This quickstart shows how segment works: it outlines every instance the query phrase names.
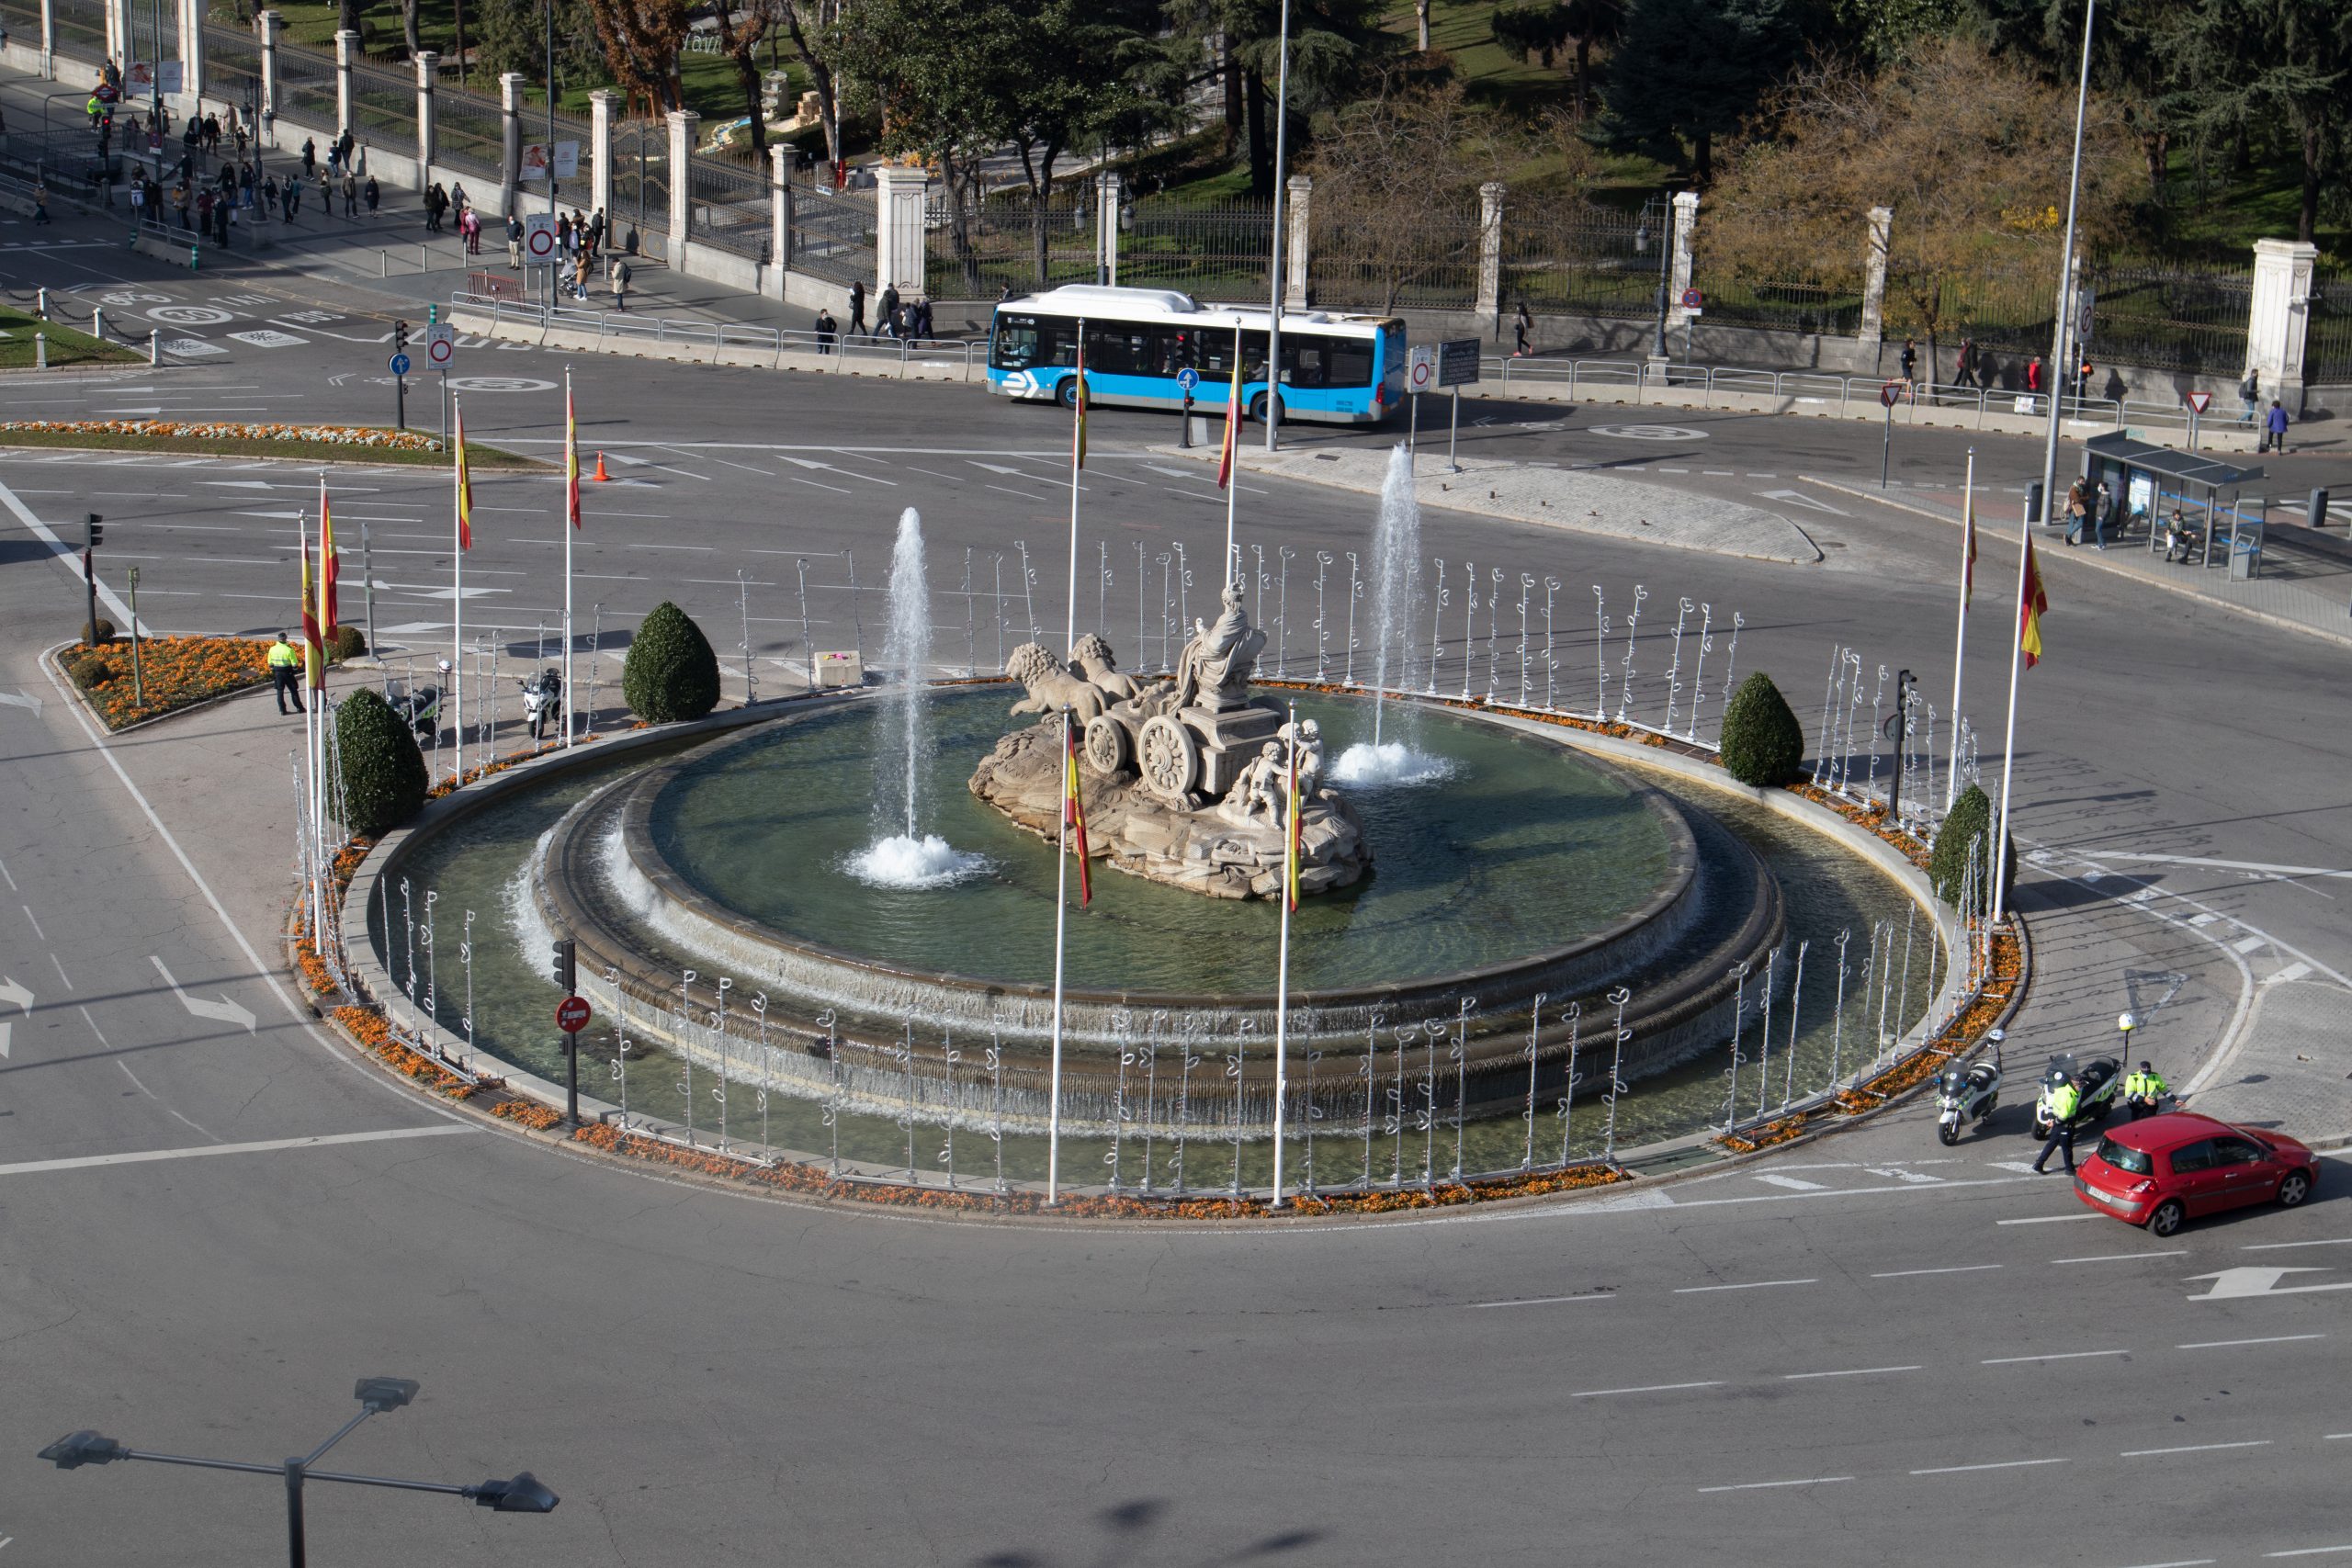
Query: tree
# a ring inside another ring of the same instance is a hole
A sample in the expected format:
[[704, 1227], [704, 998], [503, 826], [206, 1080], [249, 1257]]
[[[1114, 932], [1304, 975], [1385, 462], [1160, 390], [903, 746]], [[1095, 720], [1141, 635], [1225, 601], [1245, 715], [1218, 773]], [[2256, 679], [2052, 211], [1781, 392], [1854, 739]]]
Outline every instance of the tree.
[[[1768, 102], [1766, 115], [1774, 130], [1740, 147], [1714, 194], [1713, 221], [1699, 226], [1699, 250], [1714, 266], [1752, 278], [1812, 277], [1825, 256], [1861, 258], [1867, 210], [1882, 204], [1894, 211], [1886, 260], [1887, 328], [1927, 337], [1931, 372], [1939, 362], [1939, 337], [1962, 280], [1990, 272], [2054, 276], [2067, 191], [2074, 120], [2072, 93], [1970, 40], [1946, 38], [1871, 75], [1833, 62], [1801, 72]], [[2126, 135], [2111, 106], [2095, 97], [2086, 125], [2081, 225], [2084, 245], [2093, 251], [2127, 231], [2133, 170]]]
[[[1360, 95], [1364, 85], [1396, 51], [1401, 40], [1384, 28], [1382, 0], [1291, 0], [1287, 150], [1295, 157], [1306, 151], [1312, 115], [1335, 110]], [[1206, 58], [1211, 43], [1229, 83], [1238, 75], [1239, 107], [1249, 133], [1249, 166], [1252, 193], [1261, 198], [1272, 194], [1274, 177], [1274, 137], [1270, 107], [1276, 96], [1281, 63], [1280, 26], [1281, 0], [1166, 0], [1166, 15], [1176, 41]]]
[[645, 617], [624, 661], [624, 695], [631, 710], [646, 721], [655, 723], [702, 718], [718, 705], [720, 682], [715, 652], [695, 623], [673, 603], [665, 600]]
[[677, 62], [689, 30], [690, 10], [687, 0], [589, 0], [609, 73], [626, 94], [631, 110], [654, 118], [684, 106]]
[[1792, 0], [1631, 0], [1612, 61], [1610, 84], [1596, 139], [1613, 148], [1679, 157], [1682, 141], [1690, 142], [1693, 176], [1703, 186], [1712, 177], [1713, 140], [1735, 132], [1797, 60], [1804, 37]]
[[1625, 0], [1546, 0], [1543, 3], [1497, 7], [1490, 19], [1490, 30], [1497, 42], [1523, 60], [1538, 59], [1548, 69], [1556, 52], [1573, 43], [1577, 59], [1577, 114], [1580, 119], [1589, 113], [1593, 47], [1614, 44], [1623, 35], [1626, 14]]
[[765, 116], [762, 99], [762, 73], [757, 56], [761, 45], [768, 41], [781, 22], [786, 0], [746, 0], [741, 10], [729, 14], [722, 25], [721, 48], [735, 66], [745, 100], [750, 141], [755, 159], [763, 159], [766, 149]]
[[812, 88], [819, 96], [820, 118], [830, 164], [838, 165], [842, 158], [841, 114], [841, 81], [835, 62], [842, 39], [844, 0], [782, 0], [781, 21], [808, 73]]
[[1743, 682], [1724, 709], [1721, 728], [1720, 757], [1724, 769], [1740, 782], [1758, 787], [1775, 787], [1795, 777], [1804, 755], [1804, 737], [1797, 718], [1770, 676], [1758, 671]]
[[2297, 237], [2314, 243], [2324, 194], [2337, 182], [2352, 124], [2352, 9], [2335, 0], [2218, 0], [2210, 6], [2168, 11], [2153, 31], [2154, 50], [2173, 89], [2163, 101], [2164, 110], [2205, 138], [2244, 137], [2248, 126], [2276, 124], [2292, 135], [2301, 167]]
[[1317, 183], [1310, 212], [1317, 253], [1346, 255], [1380, 279], [1384, 310], [1394, 310], [1405, 288], [1476, 251], [1480, 234], [1475, 220], [1453, 228], [1450, 243], [1429, 243], [1446, 231], [1437, 219], [1449, 206], [1458, 212], [1469, 208], [1480, 182], [1498, 177], [1524, 156], [1523, 144], [1498, 134], [1495, 117], [1471, 112], [1459, 83], [1431, 90], [1386, 87], [1378, 95], [1340, 108], [1317, 144], [1310, 167]]
[[423, 806], [428, 789], [425, 766], [411, 728], [375, 690], [362, 686], [342, 700], [335, 709], [336, 758], [347, 825], [356, 834], [372, 838], [410, 819]]

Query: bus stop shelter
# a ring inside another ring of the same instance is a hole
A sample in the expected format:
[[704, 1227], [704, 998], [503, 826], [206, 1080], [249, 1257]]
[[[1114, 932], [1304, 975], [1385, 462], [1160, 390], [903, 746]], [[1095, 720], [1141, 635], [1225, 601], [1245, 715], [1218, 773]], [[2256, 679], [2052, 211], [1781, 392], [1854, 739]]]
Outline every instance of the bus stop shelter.
[[2170, 513], [2177, 507], [2197, 541], [2194, 558], [2201, 570], [2227, 566], [2233, 578], [2248, 579], [2258, 573], [2265, 525], [2264, 512], [2251, 509], [2241, 501], [2245, 488], [2265, 477], [2261, 466], [2240, 469], [2214, 457], [2164, 448], [2116, 432], [2092, 437], [2083, 444], [2083, 479], [2087, 488], [2105, 480], [2115, 501], [2115, 536], [2128, 540], [2136, 525], [2145, 527], [2146, 547], [2153, 552], [2162, 544]]

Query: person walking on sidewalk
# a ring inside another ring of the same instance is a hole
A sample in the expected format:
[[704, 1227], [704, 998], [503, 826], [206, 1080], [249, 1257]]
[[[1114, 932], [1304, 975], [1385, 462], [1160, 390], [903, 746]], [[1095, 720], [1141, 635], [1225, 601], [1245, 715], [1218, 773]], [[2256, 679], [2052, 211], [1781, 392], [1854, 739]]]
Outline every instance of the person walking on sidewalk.
[[627, 310], [627, 296], [632, 276], [631, 269], [627, 261], [623, 260], [615, 267], [612, 277], [612, 288], [616, 310], [623, 312]]
[[47, 191], [44, 184], [37, 181], [33, 191], [34, 211], [33, 220], [36, 225], [45, 225], [51, 223], [51, 220], [46, 209]]
[[[342, 180], [345, 216], [348, 219], [357, 216], [359, 186], [356, 175], [346, 164]], [[478, 239], [473, 250], [479, 254]]]
[[2037, 353], [2030, 359], [2024, 373], [2024, 386], [2030, 399], [2038, 397], [2043, 389], [2044, 372], [2041, 357]]
[[523, 264], [524, 226], [518, 216], [510, 209], [506, 221], [506, 239], [509, 270], [519, 270]]
[[1522, 299], [1519, 303], [1514, 315], [1513, 323], [1515, 344], [1513, 357], [1526, 356], [1530, 352], [1530, 334], [1532, 328], [1532, 318], [1526, 302]]
[[2098, 485], [2092, 506], [2093, 530], [2097, 550], [2106, 551], [2106, 533], [2115, 507], [2114, 497], [2108, 482], [2103, 479]]
[[[283, 716], [305, 713], [299, 678], [302, 664], [302, 658], [288, 641], [285, 631], [279, 630], [266, 651], [266, 663], [273, 680], [278, 712]], [[293, 701], [290, 711], [287, 704], [289, 695]]]
[[895, 284], [886, 286], [879, 298], [875, 324], [877, 333], [895, 336], [899, 335], [899, 323], [898, 318], [900, 298]]
[[2238, 394], [2244, 409], [2242, 423], [2251, 425], [2256, 423], [2260, 416], [2258, 372], [2256, 367], [2249, 366], [2238, 389]]
[[380, 188], [376, 178], [372, 175], [367, 179], [364, 189], [364, 197], [368, 212], [371, 218], [378, 213], [380, 198]]
[[1901, 352], [1900, 360], [1902, 378], [1907, 386], [1917, 387], [1917, 349], [1916, 339], [1907, 338]]
[[2264, 435], [2257, 451], [2273, 451], [2280, 455], [2287, 453], [2287, 435], [2290, 424], [2289, 418], [2279, 400], [2274, 398], [2271, 402], [2265, 424]]
[[865, 290], [862, 280], [853, 281], [850, 291], [850, 305], [851, 316], [847, 330], [850, 336], [864, 334], [865, 331]]
[[818, 340], [818, 351], [821, 356], [832, 354], [838, 328], [838, 324], [828, 310], [821, 308], [811, 324]]

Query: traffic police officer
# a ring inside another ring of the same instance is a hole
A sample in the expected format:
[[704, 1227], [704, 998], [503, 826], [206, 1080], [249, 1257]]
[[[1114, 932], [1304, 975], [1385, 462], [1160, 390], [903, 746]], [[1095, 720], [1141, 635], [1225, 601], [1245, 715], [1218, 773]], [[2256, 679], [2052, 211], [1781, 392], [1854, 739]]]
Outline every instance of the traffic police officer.
[[275, 683], [275, 692], [280, 715], [288, 714], [288, 697], [292, 696], [292, 713], [305, 712], [299, 678], [303, 665], [302, 657], [288, 640], [282, 629], [267, 650], [266, 661]]
[[2130, 1120], [2136, 1122], [2143, 1116], [2155, 1113], [2160, 1098], [2171, 1092], [2168, 1083], [2153, 1067], [2152, 1063], [2143, 1060], [2136, 1072], [2127, 1076], [2122, 1086]]
[[2081, 1093], [2072, 1078], [2062, 1077], [2045, 1094], [2053, 1129], [2031, 1168], [2038, 1174], [2045, 1173], [2044, 1165], [2053, 1150], [2063, 1153], [2066, 1173], [2072, 1175], [2075, 1170], [2074, 1156], [2075, 1119], [2081, 1108]]

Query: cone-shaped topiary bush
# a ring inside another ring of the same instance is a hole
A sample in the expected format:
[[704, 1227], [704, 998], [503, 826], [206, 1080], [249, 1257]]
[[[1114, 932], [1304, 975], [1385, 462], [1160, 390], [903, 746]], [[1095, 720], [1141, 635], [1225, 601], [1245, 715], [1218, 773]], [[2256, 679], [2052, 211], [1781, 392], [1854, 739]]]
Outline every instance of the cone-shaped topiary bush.
[[[1988, 863], [1985, 850], [1994, 833], [1993, 807], [1982, 788], [1973, 784], [1959, 795], [1939, 829], [1933, 844], [1928, 868], [1930, 883], [1939, 897], [1956, 905], [1963, 896], [1973, 846], [1980, 870], [1980, 877], [1970, 902], [1978, 910], [1989, 906], [1990, 887], [1981, 872]], [[2014, 843], [2007, 850], [2007, 886], [2014, 886], [2016, 861]]]
[[1804, 739], [1797, 718], [1770, 677], [1758, 671], [1747, 680], [1727, 704], [1722, 724], [1721, 761], [1727, 772], [1743, 783], [1760, 787], [1777, 786], [1796, 775], [1804, 752]]
[[344, 699], [335, 708], [336, 747], [348, 828], [356, 834], [374, 837], [410, 819], [423, 806], [427, 789], [426, 768], [410, 728], [378, 692], [363, 687]]
[[647, 722], [691, 720], [704, 716], [717, 705], [720, 693], [717, 657], [695, 623], [673, 603], [664, 601], [645, 617], [626, 658], [623, 680], [625, 699], [632, 711]]

